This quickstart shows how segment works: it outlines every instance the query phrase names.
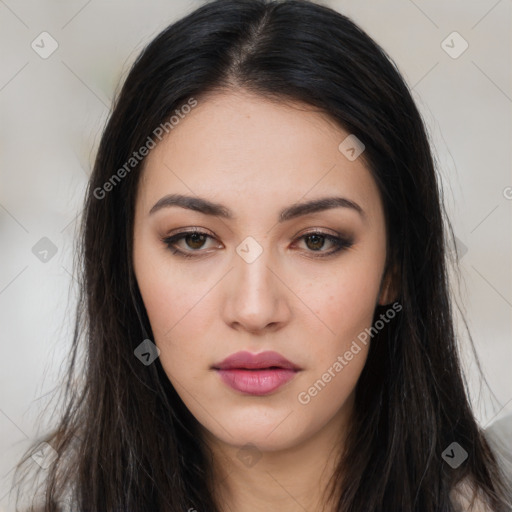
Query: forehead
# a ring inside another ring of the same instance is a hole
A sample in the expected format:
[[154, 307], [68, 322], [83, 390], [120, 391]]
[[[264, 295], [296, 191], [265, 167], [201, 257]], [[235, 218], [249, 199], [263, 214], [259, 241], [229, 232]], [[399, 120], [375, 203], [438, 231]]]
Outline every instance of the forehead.
[[138, 198], [147, 212], [163, 194], [178, 193], [207, 197], [243, 208], [251, 208], [254, 214], [279, 207], [290, 202], [338, 193], [370, 206], [379, 199], [376, 184], [361, 158], [351, 161], [340, 151], [339, 145], [350, 134], [334, 122], [329, 116], [301, 103], [277, 103], [244, 91], [218, 93], [198, 100], [198, 105], [185, 115], [147, 156], [139, 188]]

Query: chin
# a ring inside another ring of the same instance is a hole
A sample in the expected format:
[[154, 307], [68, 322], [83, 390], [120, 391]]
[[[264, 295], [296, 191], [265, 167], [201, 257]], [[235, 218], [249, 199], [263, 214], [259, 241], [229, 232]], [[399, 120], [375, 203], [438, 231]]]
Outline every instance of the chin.
[[255, 422], [257, 415], [252, 412], [250, 420], [245, 417], [230, 418], [219, 422], [223, 425], [230, 425], [226, 430], [222, 429], [218, 424], [212, 425], [211, 434], [222, 442], [242, 450], [247, 445], [253, 446], [262, 452], [269, 452], [289, 449], [302, 442], [308, 437], [308, 429], [304, 426], [299, 425], [296, 421], [291, 420], [294, 413], [290, 414], [290, 411], [284, 411], [277, 420], [272, 417]]

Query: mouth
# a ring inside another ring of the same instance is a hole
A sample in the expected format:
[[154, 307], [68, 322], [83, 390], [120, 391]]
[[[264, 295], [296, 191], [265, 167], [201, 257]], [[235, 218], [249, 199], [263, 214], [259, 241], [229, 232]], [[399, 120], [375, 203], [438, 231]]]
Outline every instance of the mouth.
[[294, 378], [301, 368], [288, 360], [278, 353], [269, 351], [258, 354], [253, 354], [245, 351], [233, 354], [221, 362], [211, 366], [219, 375], [221, 379], [226, 385], [240, 393], [259, 396], [270, 394]]
[[283, 369], [297, 371], [302, 369], [299, 366], [293, 363], [277, 352], [269, 351], [262, 352], [257, 354], [253, 354], [247, 351], [241, 351], [231, 355], [222, 361], [212, 366], [213, 369], [218, 370], [232, 370], [236, 369], [251, 370], [278, 369]]

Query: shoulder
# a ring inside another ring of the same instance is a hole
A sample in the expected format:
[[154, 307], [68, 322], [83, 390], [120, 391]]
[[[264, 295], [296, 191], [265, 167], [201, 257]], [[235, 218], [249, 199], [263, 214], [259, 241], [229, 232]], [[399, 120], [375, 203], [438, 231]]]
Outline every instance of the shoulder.
[[474, 488], [470, 483], [468, 479], [465, 479], [457, 485], [451, 492], [451, 499], [461, 512], [494, 512], [494, 511], [481, 494], [476, 492]]

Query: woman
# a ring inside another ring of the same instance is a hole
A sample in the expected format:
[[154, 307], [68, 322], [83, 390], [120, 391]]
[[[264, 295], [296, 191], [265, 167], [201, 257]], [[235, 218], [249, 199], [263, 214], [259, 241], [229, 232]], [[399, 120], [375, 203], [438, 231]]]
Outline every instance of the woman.
[[[44, 440], [56, 453], [48, 468], [45, 510], [59, 510], [58, 502], [70, 504], [70, 510], [188, 511], [401, 511], [510, 510], [509, 484], [472, 414], [460, 369], [447, 282], [445, 234], [439, 188], [424, 126], [410, 93], [392, 61], [372, 39], [342, 14], [307, 1], [217, 1], [208, 3], [166, 29], [147, 46], [130, 71], [103, 134], [87, 195], [78, 265], [83, 271], [82, 291], [67, 387], [67, 407], [58, 429]], [[85, 342], [85, 363], [76, 362], [81, 339]]]

